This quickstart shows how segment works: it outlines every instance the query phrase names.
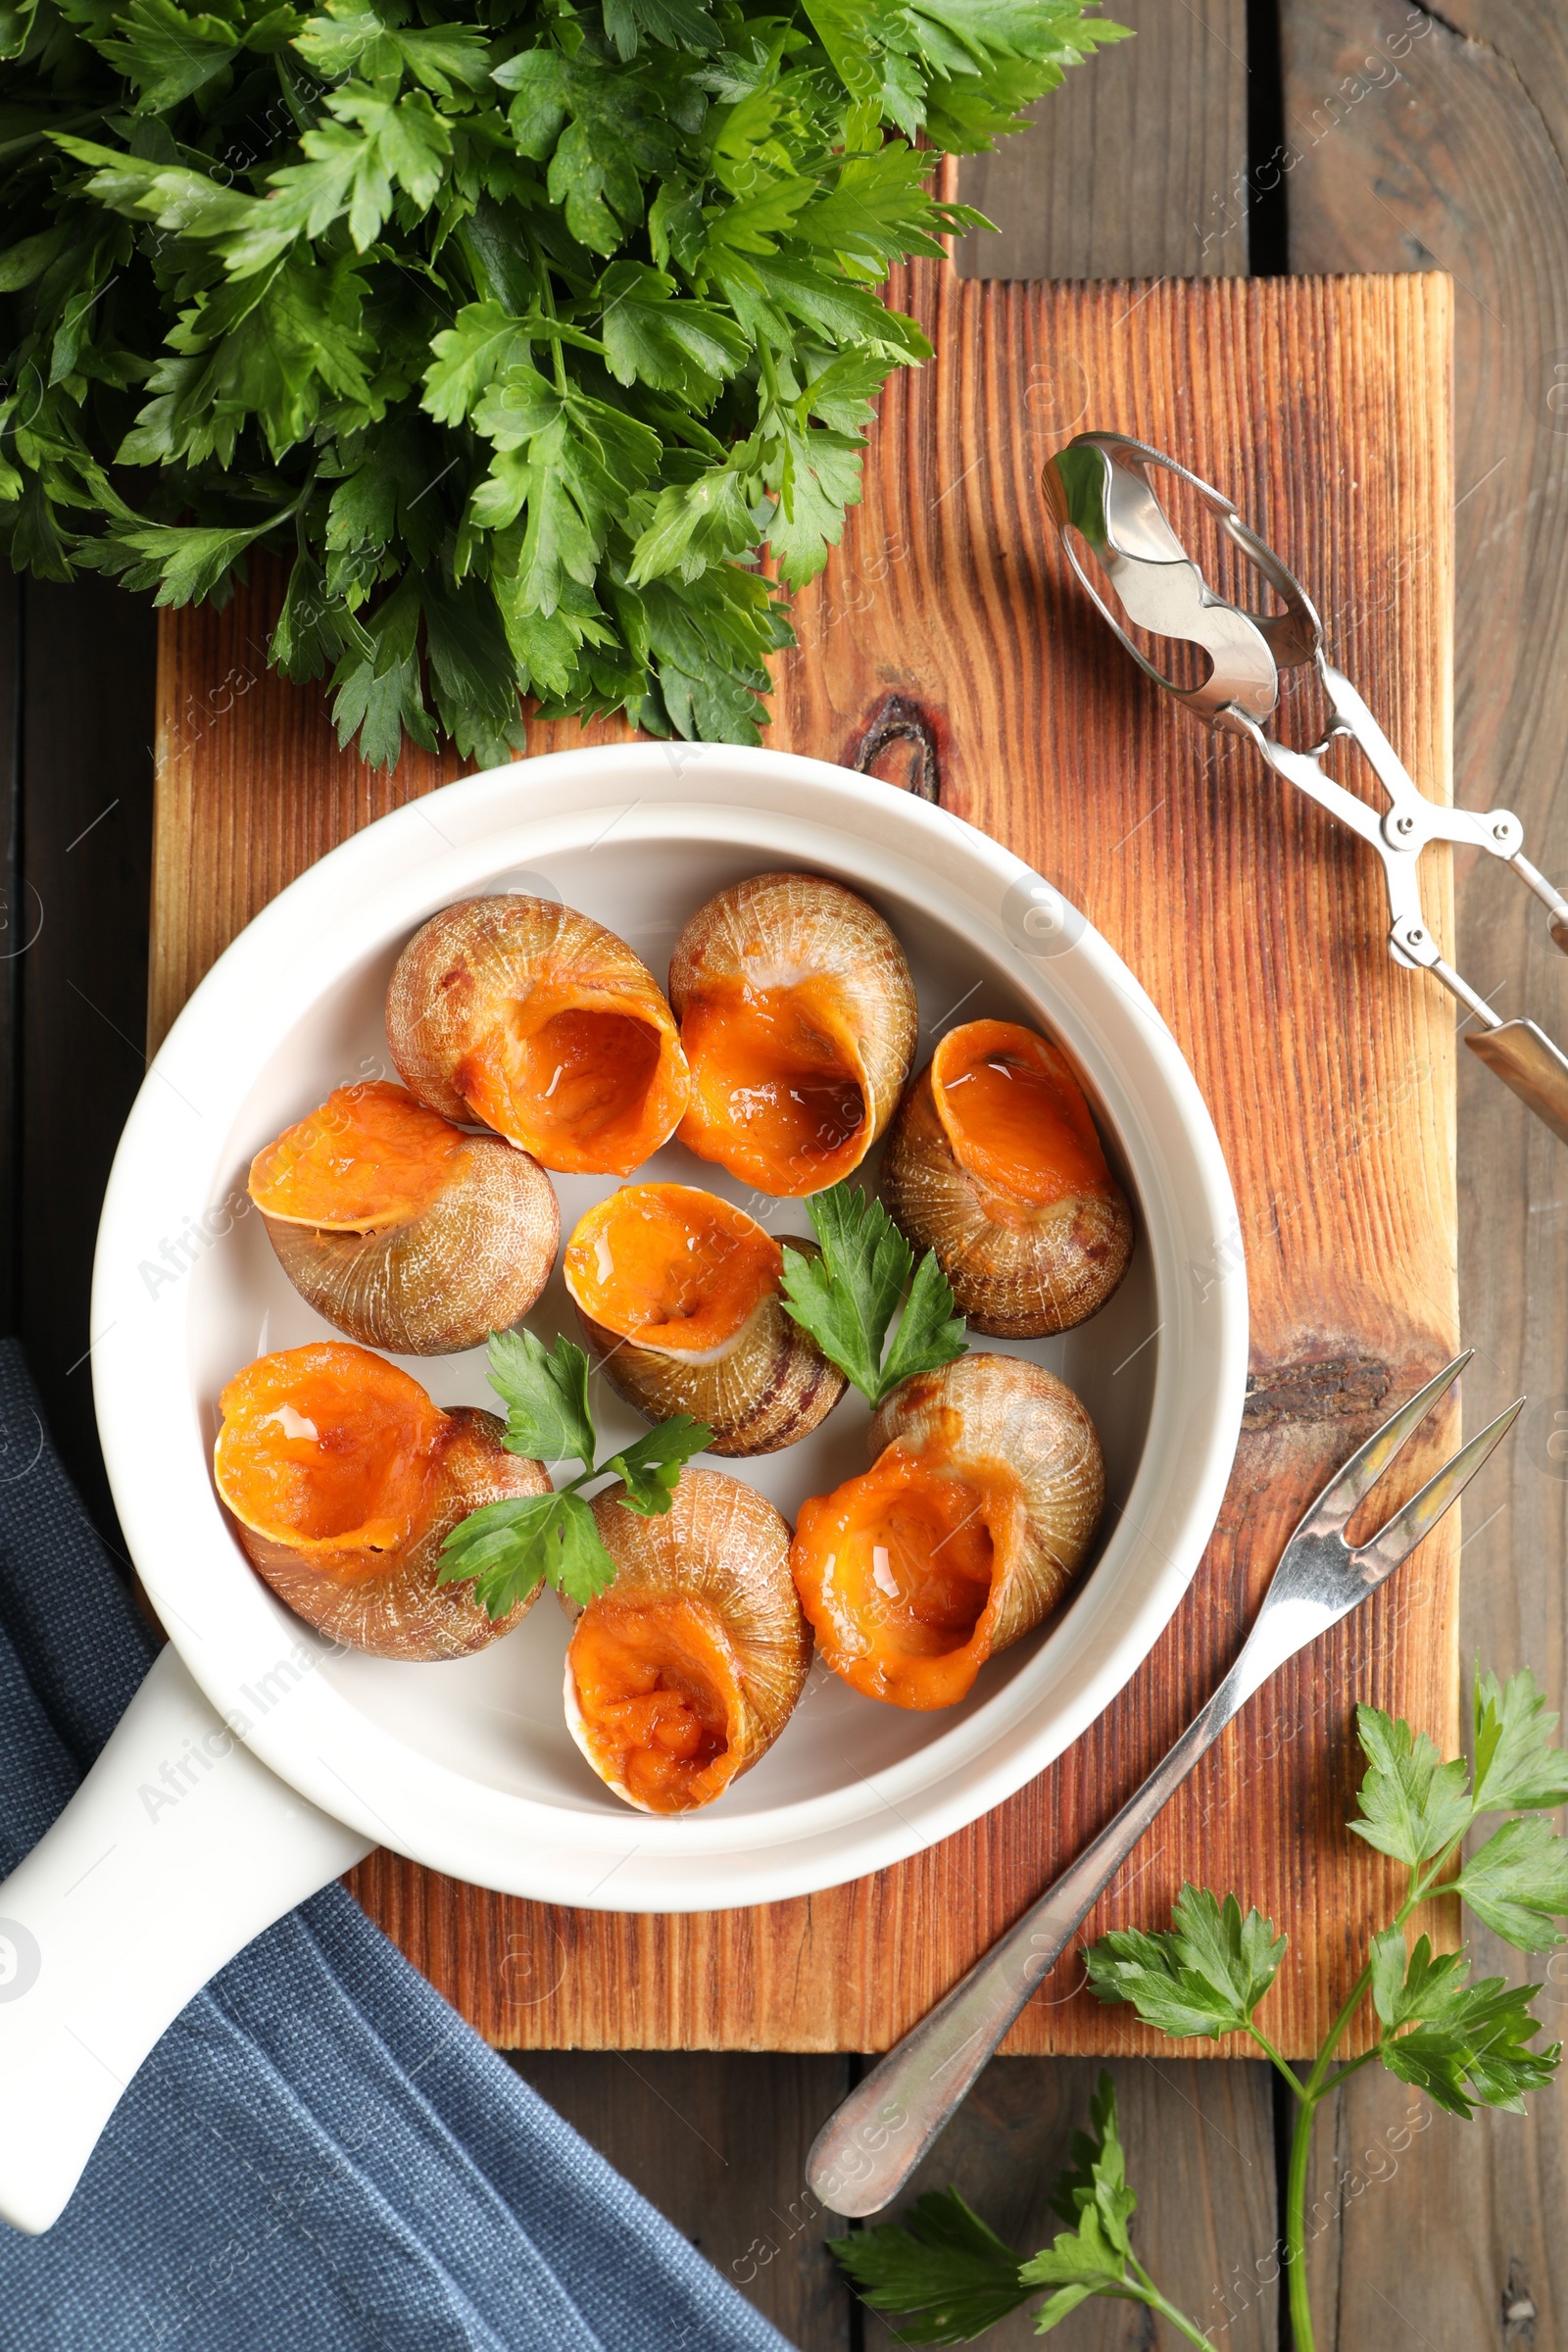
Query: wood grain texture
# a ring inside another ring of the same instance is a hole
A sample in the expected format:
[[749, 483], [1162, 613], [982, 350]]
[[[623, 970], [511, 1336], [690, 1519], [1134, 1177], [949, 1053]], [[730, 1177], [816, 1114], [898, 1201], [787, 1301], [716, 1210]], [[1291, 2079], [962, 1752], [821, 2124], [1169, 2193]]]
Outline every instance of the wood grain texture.
[[[1456, 773], [1462, 802], [1512, 808], [1524, 822], [1527, 852], [1560, 886], [1568, 872], [1568, 792], [1561, 756], [1568, 703], [1568, 21], [1553, 0], [1446, 0], [1441, 16], [1387, 0], [1286, 0], [1287, 130], [1299, 153], [1289, 179], [1292, 265], [1304, 270], [1447, 268], [1455, 277]], [[1568, 2341], [1568, 2104], [1560, 2087], [1532, 2099], [1528, 2118], [1483, 2115], [1467, 2126], [1440, 2116], [1396, 2149], [1406, 2105], [1399, 2087], [1370, 2070], [1348, 2086], [1318, 2153], [1314, 2286], [1339, 2352], [1391, 2342], [1554, 2347]], [[1562, 1561], [1568, 1535], [1568, 1157], [1464, 1054], [1459, 1058], [1460, 1295], [1462, 1335], [1479, 1352], [1464, 1416], [1472, 1428], [1523, 1389], [1533, 1399], [1514, 1439], [1468, 1499], [1461, 1650], [1505, 1672], [1528, 1662], [1559, 1705], [1568, 1680]], [[1528, 1011], [1560, 1040], [1568, 1036], [1568, 976], [1530, 902], [1490, 858], [1460, 869], [1456, 913], [1461, 970], [1508, 1016]], [[1530, 1963], [1479, 1931], [1473, 1939], [1487, 1971], [1547, 1981], [1540, 2005], [1551, 2039], [1568, 2027], [1568, 1974], [1559, 1958]]]
[[1164, 0], [1114, 0], [1102, 13], [1135, 29], [1136, 38], [1108, 47], [1035, 105], [1029, 127], [960, 166], [958, 194], [994, 221], [999, 232], [973, 231], [956, 249], [958, 274], [993, 279], [1109, 278], [1241, 274], [1248, 269], [1246, 179], [1248, 93], [1246, 0], [1207, 0], [1200, 11]]
[[848, 2090], [851, 2061], [837, 2057], [777, 2058], [736, 2054], [579, 2052], [514, 2054], [515, 2069], [635, 2185], [791, 2340], [814, 2352], [850, 2352], [852, 2316], [845, 2280], [825, 2242], [846, 2228], [805, 2186], [806, 2157], [820, 2123]]
[[[1288, 801], [1140, 681], [1065, 580], [1033, 486], [1040, 460], [1063, 435], [1056, 388], [1073, 385], [1098, 423], [1138, 429], [1224, 482], [1338, 615], [1343, 657], [1430, 792], [1448, 780], [1448, 288], [1444, 278], [1077, 287], [980, 286], [927, 266], [895, 292], [928, 318], [944, 359], [890, 392], [846, 547], [799, 610], [801, 648], [780, 665], [774, 742], [855, 764], [869, 736], [887, 760], [935, 768], [942, 801], [1047, 870], [1126, 956], [1175, 1031], [1210, 1102], [1237, 1186], [1241, 1223], [1192, 1274], [1200, 1286], [1250, 1273], [1256, 1395], [1221, 1521], [1190, 1599], [1121, 1701], [1058, 1765], [983, 1822], [899, 1869], [794, 1904], [676, 1920], [551, 1911], [450, 1886], [385, 1853], [355, 1874], [356, 1891], [417, 1964], [494, 2038], [507, 2044], [877, 2049], [895, 2038], [1136, 1786], [1224, 1667], [1296, 1515], [1379, 1411], [1451, 1353], [1453, 1327], [1452, 1020], [1430, 985], [1388, 964], [1378, 869], [1303, 804]], [[1449, 1528], [1334, 1642], [1287, 1674], [1192, 1782], [1135, 1866], [1138, 1915], [1156, 1913], [1189, 1875], [1239, 1886], [1291, 1929], [1298, 1955], [1272, 2028], [1292, 2050], [1316, 2038], [1378, 1868], [1345, 1838], [1350, 1701], [1368, 1696], [1454, 1736], [1454, 1532]], [[409, 760], [389, 786], [334, 755], [318, 703], [259, 674], [217, 724], [190, 725], [217, 678], [257, 659], [260, 605], [165, 623], [154, 1024], [249, 912], [351, 825], [436, 780], [434, 764]], [[1071, 1960], [1025, 2014], [1008, 2046], [1034, 2051], [1166, 2048], [1086, 1998]], [[1090, 1930], [1128, 1914], [1128, 1897], [1113, 1887]], [[1445, 927], [1443, 869], [1434, 862], [1431, 906]]]

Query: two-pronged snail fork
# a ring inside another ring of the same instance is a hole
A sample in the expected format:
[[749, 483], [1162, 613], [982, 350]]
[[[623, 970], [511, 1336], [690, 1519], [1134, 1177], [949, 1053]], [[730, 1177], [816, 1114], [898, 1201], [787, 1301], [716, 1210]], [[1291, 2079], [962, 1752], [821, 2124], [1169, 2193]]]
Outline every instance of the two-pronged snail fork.
[[[1568, 904], [1523, 856], [1521, 824], [1509, 810], [1474, 812], [1434, 803], [1419, 790], [1359, 694], [1325, 656], [1323, 622], [1300, 584], [1221, 495], [1167, 456], [1120, 434], [1089, 432], [1077, 436], [1045, 466], [1041, 483], [1074, 570], [1109, 624], [1144, 671], [1212, 726], [1247, 736], [1273, 771], [1299, 789], [1370, 844], [1382, 859], [1390, 905], [1389, 952], [1396, 963], [1430, 970], [1475, 1018], [1465, 1042], [1561, 1139], [1568, 1143], [1568, 1058], [1530, 1019], [1503, 1020], [1442, 956], [1422, 906], [1417, 867], [1421, 851], [1435, 840], [1467, 845], [1506, 860], [1547, 908], [1552, 939], [1568, 955]], [[1215, 594], [1177, 538], [1150, 481], [1151, 467], [1162, 468], [1188, 485], [1285, 605], [1272, 616], [1246, 612]], [[1306, 750], [1292, 749], [1263, 730], [1279, 703], [1279, 671], [1306, 664], [1315, 668], [1332, 713], [1327, 735]], [[1156, 636], [1193, 645], [1208, 660], [1207, 679], [1190, 688], [1165, 675], [1131, 637], [1085, 568], [1079, 546], [1092, 553], [1131, 623]], [[1355, 743], [1385, 789], [1390, 805], [1382, 813], [1324, 773], [1323, 757], [1341, 737]]]

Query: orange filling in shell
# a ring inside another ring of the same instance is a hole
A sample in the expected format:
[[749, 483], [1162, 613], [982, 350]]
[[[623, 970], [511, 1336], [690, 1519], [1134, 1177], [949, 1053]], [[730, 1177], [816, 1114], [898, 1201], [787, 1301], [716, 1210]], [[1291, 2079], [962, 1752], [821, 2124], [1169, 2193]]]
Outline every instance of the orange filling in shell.
[[802, 1504], [790, 1568], [827, 1665], [865, 1694], [917, 1710], [951, 1706], [965, 1694], [990, 1651], [989, 1612], [997, 1563], [997, 1540], [1010, 1528], [1017, 1506], [1015, 1483], [1002, 1467], [958, 1474], [951, 1465], [893, 1444], [868, 1472]]
[[436, 1199], [466, 1140], [462, 1132], [396, 1084], [375, 1081], [334, 1090], [325, 1102], [257, 1154], [249, 1173], [250, 1197], [270, 1216], [326, 1231], [364, 1232], [410, 1222]]
[[380, 1555], [406, 1545], [421, 1515], [447, 1419], [416, 1381], [368, 1350], [343, 1342], [308, 1346], [259, 1358], [227, 1384], [219, 1401], [223, 1418], [215, 1454], [216, 1483], [226, 1506], [250, 1529], [301, 1554], [362, 1552], [366, 1574], [383, 1564]]
[[980, 1183], [1012, 1195], [1032, 1206], [1045, 1206], [1069, 1196], [1105, 1193], [1110, 1182], [1104, 1156], [1084, 1094], [1063, 1054], [1044, 1038], [1020, 1024], [982, 1019], [954, 1029], [941, 1042], [932, 1060], [931, 1083], [937, 1111], [958, 1164]]
[[726, 1787], [736, 1767], [729, 1743], [741, 1699], [738, 1671], [729, 1642], [710, 1611], [690, 1599], [627, 1595], [599, 1599], [579, 1618], [568, 1654], [584, 1737], [600, 1774], [655, 1812], [674, 1813], [708, 1802]]
[[815, 976], [793, 985], [757, 989], [733, 980], [687, 1006], [680, 1030], [693, 1080], [691, 1103], [678, 1134], [693, 1152], [775, 1196], [800, 1197], [827, 1187], [856, 1166], [863, 1155], [867, 1112], [858, 1051], [845, 1029], [839, 990], [832, 980]]
[[549, 1169], [569, 1173], [627, 1173], [669, 1139], [686, 1102], [685, 1075], [672, 1024], [666, 1032], [650, 1014], [647, 1004], [599, 992], [591, 1004], [564, 999], [543, 986], [510, 1008], [510, 1019], [494, 1027], [454, 1075], [457, 1088], [484, 1121], [527, 1150]]
[[780, 1286], [783, 1262], [781, 1247], [747, 1213], [698, 1188], [673, 1185], [626, 1187], [590, 1210], [576, 1226], [565, 1252], [564, 1271], [568, 1292], [587, 1316], [613, 1333], [648, 1348], [697, 1354], [725, 1346], [742, 1328], [760, 1298]]

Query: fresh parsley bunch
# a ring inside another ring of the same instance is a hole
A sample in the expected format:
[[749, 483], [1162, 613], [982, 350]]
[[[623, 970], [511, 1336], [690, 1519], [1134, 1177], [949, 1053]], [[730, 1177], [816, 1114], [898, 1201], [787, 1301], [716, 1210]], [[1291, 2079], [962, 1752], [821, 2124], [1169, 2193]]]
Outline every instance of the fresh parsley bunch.
[[584, 1465], [578, 1476], [550, 1494], [500, 1500], [469, 1513], [444, 1541], [440, 1583], [473, 1580], [477, 1596], [494, 1620], [503, 1616], [544, 1581], [584, 1605], [612, 1582], [616, 1566], [599, 1536], [591, 1508], [579, 1490], [597, 1478], [613, 1474], [625, 1484], [621, 1506], [645, 1516], [666, 1514], [681, 1469], [711, 1441], [712, 1430], [684, 1413], [667, 1418], [602, 1462], [596, 1460], [598, 1441], [588, 1395], [589, 1362], [583, 1350], [562, 1335], [549, 1351], [534, 1334], [524, 1329], [491, 1334], [489, 1381], [508, 1408], [504, 1446], [515, 1453], [549, 1462], [575, 1458]]
[[[808, 1200], [808, 1210], [821, 1252], [813, 1257], [785, 1246], [782, 1294], [786, 1309], [875, 1409], [907, 1376], [946, 1365], [966, 1351], [965, 1326], [933, 1251], [927, 1250], [916, 1265], [911, 1248], [879, 1200], [842, 1182]], [[902, 1302], [903, 1311], [890, 1348], [886, 1337]]]
[[[1131, 2003], [1143, 2021], [1177, 2038], [1244, 2034], [1258, 2044], [1299, 2102], [1287, 2180], [1285, 2255], [1296, 2352], [1313, 2352], [1306, 2276], [1306, 2198], [1310, 2134], [1317, 2108], [1351, 2075], [1374, 2060], [1460, 2118], [1482, 2106], [1522, 2111], [1526, 2093], [1551, 2082], [1562, 2047], [1529, 2048], [1543, 2028], [1529, 2005], [1542, 1987], [1475, 1977], [1465, 1951], [1435, 1954], [1425, 1934], [1410, 1946], [1405, 1931], [1418, 1904], [1439, 1891], [1456, 1892], [1501, 1939], [1530, 1954], [1562, 1944], [1555, 1922], [1568, 1914], [1568, 1845], [1542, 1817], [1568, 1802], [1568, 1758], [1551, 1738], [1557, 1724], [1528, 1669], [1506, 1683], [1478, 1674], [1474, 1693], [1474, 1767], [1443, 1758], [1431, 1739], [1371, 1706], [1357, 1708], [1359, 1740], [1368, 1763], [1351, 1831], [1406, 1868], [1406, 1892], [1393, 1920], [1371, 1934], [1367, 1959], [1310, 2068], [1290, 2065], [1255, 2020], [1288, 1947], [1256, 1910], [1186, 1886], [1165, 1931], [1114, 1930], [1086, 1952], [1089, 1979], [1102, 2001]], [[910, 2314], [899, 2331], [906, 2342], [953, 2345], [970, 2340], [1046, 2285], [1054, 2290], [1036, 2317], [1043, 2334], [1091, 2294], [1142, 2301], [1196, 2345], [1210, 2339], [1163, 2298], [1133, 2253], [1127, 2227], [1136, 2202], [1126, 2183], [1108, 2075], [1093, 2107], [1094, 2135], [1076, 2135], [1073, 2168], [1057, 2184], [1052, 2203], [1073, 2227], [1022, 2265], [953, 2189], [920, 2198], [905, 2221], [835, 2240], [834, 2250], [875, 2309]], [[1347, 2030], [1369, 1998], [1375, 2027], [1371, 2047], [1348, 2062], [1336, 2057]], [[1475, 1823], [1499, 1814], [1508, 1816], [1449, 1878], [1449, 1869]]]
[[858, 492], [862, 432], [889, 370], [928, 356], [922, 333], [873, 291], [892, 264], [979, 220], [927, 194], [931, 151], [979, 151], [1117, 28], [1069, 0], [326, 0], [323, 14], [278, 0], [0, 0], [0, 515], [15, 565], [57, 580], [95, 566], [169, 605], [227, 598], [252, 553], [287, 554], [292, 566], [269, 660], [296, 680], [329, 674], [339, 735], [374, 765], [395, 765], [404, 736], [491, 761], [521, 744], [519, 694], [556, 715], [623, 710], [651, 732], [755, 742], [769, 653], [792, 640], [760, 550], [789, 588], [819, 571]]

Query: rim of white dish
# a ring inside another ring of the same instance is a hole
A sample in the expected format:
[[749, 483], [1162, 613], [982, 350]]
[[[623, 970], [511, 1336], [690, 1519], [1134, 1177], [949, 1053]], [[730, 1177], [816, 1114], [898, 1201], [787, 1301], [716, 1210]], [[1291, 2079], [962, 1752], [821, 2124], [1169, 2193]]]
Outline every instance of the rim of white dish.
[[[885, 1867], [954, 1833], [1015, 1791], [1075, 1740], [1128, 1682], [1187, 1592], [1216, 1518], [1234, 1455], [1247, 1379], [1248, 1312], [1233, 1192], [1206, 1105], [1161, 1017], [1110, 946], [1070, 909], [1041, 954], [1005, 906], [1027, 902], [1034, 870], [949, 811], [829, 764], [764, 749], [632, 744], [547, 755], [458, 782], [387, 815], [330, 852], [259, 913], [201, 981], [150, 1067], [116, 1156], [99, 1230], [92, 1301], [94, 1398], [120, 1524], [154, 1605], [206, 1696], [280, 1778], [365, 1835], [448, 1875], [535, 1899], [616, 1910], [707, 1910], [796, 1896]], [[605, 839], [612, 827], [620, 844], [687, 838], [755, 849], [771, 862], [816, 864], [917, 899], [953, 929], [984, 925], [1025, 994], [1080, 1061], [1102, 1102], [1137, 1188], [1156, 1281], [1162, 1358], [1142, 1456], [1126, 1507], [1075, 1604], [1001, 1692], [892, 1767], [841, 1789], [741, 1816], [608, 1817], [501, 1789], [438, 1763], [368, 1717], [314, 1667], [328, 1651], [301, 1625], [287, 1702], [252, 1721], [245, 1697], [278, 1660], [277, 1606], [242, 1559], [216, 1496], [189, 1364], [195, 1285], [158, 1301], [136, 1271], [176, 1205], [219, 1200], [226, 1145], [252, 1080], [277, 1043], [362, 957], [490, 880]], [[1194, 1280], [1224, 1249], [1225, 1279]]]

